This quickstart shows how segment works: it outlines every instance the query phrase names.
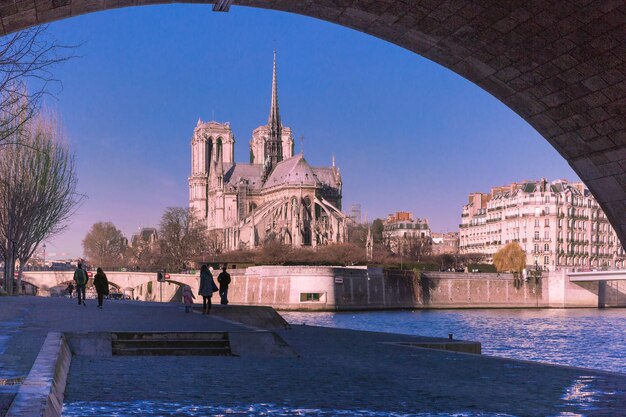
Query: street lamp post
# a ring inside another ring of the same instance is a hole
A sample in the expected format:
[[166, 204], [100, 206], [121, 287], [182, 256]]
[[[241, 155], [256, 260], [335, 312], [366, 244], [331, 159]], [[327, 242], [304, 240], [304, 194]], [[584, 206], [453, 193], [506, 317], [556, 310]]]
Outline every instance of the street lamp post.
[[46, 264], [46, 245], [44, 242], [43, 247], [43, 266], [45, 270]]

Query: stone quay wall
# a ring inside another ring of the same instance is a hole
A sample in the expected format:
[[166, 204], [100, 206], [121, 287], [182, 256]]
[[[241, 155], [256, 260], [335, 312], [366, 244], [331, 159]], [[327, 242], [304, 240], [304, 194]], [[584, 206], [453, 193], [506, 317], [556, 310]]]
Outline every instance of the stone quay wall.
[[[253, 305], [266, 305], [282, 310], [341, 311], [341, 310], [446, 308], [567, 308], [626, 307], [626, 280], [614, 280], [583, 282], [571, 282], [566, 272], [554, 272], [546, 274], [536, 284], [534, 280], [518, 282], [509, 274], [432, 272], [415, 273], [411, 271], [387, 270], [375, 267], [267, 266], [257, 266], [244, 269], [230, 269], [232, 281], [229, 291], [229, 299], [232, 304]], [[127, 273], [107, 272], [110, 282], [132, 298], [147, 301], [181, 302], [181, 285], [190, 285], [195, 294], [198, 289], [198, 275], [172, 274], [170, 280], [162, 284], [157, 282], [155, 273]], [[25, 274], [25, 280], [39, 288], [38, 295], [63, 294], [66, 283], [71, 279], [72, 273], [38, 272]], [[219, 303], [219, 297], [215, 294], [212, 302]]]
[[419, 306], [425, 308], [508, 308], [512, 307], [527, 308], [546, 307], [543, 292], [543, 279], [536, 283], [534, 280], [526, 281], [515, 281], [513, 274], [434, 272], [422, 272], [419, 288], [421, 292], [419, 299]]
[[229, 290], [229, 301], [235, 304], [270, 305], [276, 309], [289, 310], [327, 310], [411, 308], [416, 306], [417, 298], [416, 284], [419, 280], [412, 274], [398, 273], [389, 273], [380, 268], [353, 267], [283, 266], [259, 266], [230, 272], [232, 280]]
[[233, 279], [229, 292], [229, 300], [234, 304], [268, 305], [281, 310], [337, 311], [348, 310], [425, 308], [430, 309], [463, 308], [575, 308], [626, 307], [626, 281], [582, 282], [570, 282], [565, 272], [546, 273], [539, 281], [516, 281], [512, 274], [432, 272], [415, 273], [411, 271], [387, 270], [371, 267], [342, 267], [260, 266], [230, 272]]

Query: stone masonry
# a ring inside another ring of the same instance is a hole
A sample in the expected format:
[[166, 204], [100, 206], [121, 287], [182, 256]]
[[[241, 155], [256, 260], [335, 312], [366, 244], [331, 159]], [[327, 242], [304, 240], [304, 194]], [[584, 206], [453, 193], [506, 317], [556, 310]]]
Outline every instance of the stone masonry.
[[[560, 1], [518, 0], [503, 2], [488, 0], [415, 1], [411, 0], [235, 0], [234, 5], [281, 10], [326, 20], [364, 32], [396, 44], [441, 64], [480, 86], [515, 111], [543, 135], [568, 162], [593, 193], [610, 220], [622, 242], [626, 242], [626, 61], [626, 3], [622, 0], [564, 0]], [[0, 33], [8, 33], [28, 27], [90, 12], [122, 7], [175, 2], [162, 0], [0, 0]], [[202, 0], [189, 1], [202, 4]]]

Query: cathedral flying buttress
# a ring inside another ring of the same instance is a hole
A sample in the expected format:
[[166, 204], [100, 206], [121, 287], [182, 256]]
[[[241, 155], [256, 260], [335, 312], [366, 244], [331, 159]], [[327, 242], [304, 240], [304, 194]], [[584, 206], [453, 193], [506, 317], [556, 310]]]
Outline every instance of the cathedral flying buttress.
[[274, 52], [274, 58], [270, 112], [267, 124], [254, 129], [250, 142], [250, 163], [234, 163], [234, 147], [235, 139], [229, 123], [208, 122], [198, 121], [191, 142], [192, 147], [191, 175], [189, 179], [189, 204], [196, 214], [205, 221], [208, 231], [218, 238], [220, 248], [225, 251], [256, 248], [268, 241], [276, 241], [295, 247], [309, 247], [344, 242], [347, 238], [347, 218], [341, 211], [342, 189], [341, 173], [333, 160], [331, 167], [311, 167], [302, 154], [294, 155], [294, 143], [292, 129], [282, 125], [279, 109], [276, 56]]

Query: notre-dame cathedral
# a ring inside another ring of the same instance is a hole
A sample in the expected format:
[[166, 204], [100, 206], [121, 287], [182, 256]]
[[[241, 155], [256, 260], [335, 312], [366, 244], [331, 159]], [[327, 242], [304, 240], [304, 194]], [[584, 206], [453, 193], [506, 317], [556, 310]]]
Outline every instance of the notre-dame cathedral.
[[274, 52], [272, 90], [270, 112], [267, 124], [254, 129], [250, 143], [250, 163], [236, 163], [234, 156], [235, 139], [229, 123], [208, 122], [198, 121], [192, 139], [192, 172], [189, 178], [189, 205], [206, 223], [209, 232], [218, 237], [219, 245], [224, 251], [257, 247], [269, 240], [276, 240], [294, 247], [315, 246], [341, 242], [346, 239], [347, 217], [341, 212], [342, 184], [340, 172], [334, 161], [331, 167], [311, 167], [302, 153], [294, 155], [294, 143], [292, 129], [282, 125], [279, 111], [276, 60]]

